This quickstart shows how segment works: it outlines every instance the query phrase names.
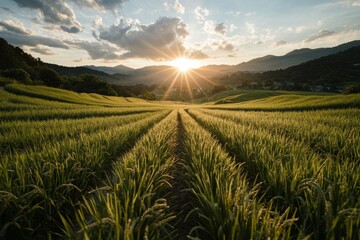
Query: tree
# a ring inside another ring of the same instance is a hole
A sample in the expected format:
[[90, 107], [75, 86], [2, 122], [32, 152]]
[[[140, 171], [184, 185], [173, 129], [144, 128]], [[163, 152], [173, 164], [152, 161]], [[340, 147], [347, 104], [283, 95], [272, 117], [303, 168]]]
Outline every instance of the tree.
[[25, 71], [23, 69], [15, 68], [11, 68], [13, 69], [8, 69], [0, 72], [0, 75], [4, 77], [14, 79], [21, 83], [26, 84], [32, 84], [32, 81], [29, 74]]
[[227, 90], [226, 86], [224, 85], [216, 85], [213, 87], [212, 94], [213, 94], [221, 92]]
[[344, 90], [344, 94], [349, 94], [360, 93], [360, 83], [355, 83], [357, 84], [348, 85]]
[[52, 87], [59, 87], [61, 86], [63, 82], [61, 78], [56, 71], [53, 70], [47, 67], [44, 67], [40, 68], [38, 77], [40, 81], [44, 82], [45, 85]]

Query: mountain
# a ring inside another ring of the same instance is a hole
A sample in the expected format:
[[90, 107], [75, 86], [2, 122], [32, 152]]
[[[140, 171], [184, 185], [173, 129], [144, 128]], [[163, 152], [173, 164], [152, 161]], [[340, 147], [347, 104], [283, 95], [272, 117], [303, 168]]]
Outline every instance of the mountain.
[[338, 53], [316, 59], [294, 66], [284, 69], [264, 72], [260, 73], [242, 72], [241, 71], [225, 76], [217, 81], [225, 84], [245, 88], [294, 90], [339, 91], [343, 89], [347, 85], [356, 83], [360, 83], [360, 46], [357, 46]]
[[126, 66], [124, 65], [118, 65], [113, 67], [101, 66], [87, 65], [89, 66], [82, 66], [89, 69], [90, 69], [104, 72], [111, 75], [114, 74], [120, 73], [121, 74], [128, 74], [134, 71], [134, 69]]
[[29, 54], [25, 53], [21, 48], [12, 46], [12, 45], [7, 43], [7, 41], [1, 38], [0, 39], [0, 50], [1, 54], [0, 61], [0, 70], [14, 69], [15, 68], [21, 69], [28, 73], [31, 77], [35, 76], [36, 74], [36, 68], [37, 68], [43, 64], [40, 60], [33, 57]]
[[53, 69], [59, 73], [65, 75], [70, 76], [74, 76], [82, 74], [89, 74], [105, 77], [110, 77], [110, 74], [106, 73], [102, 71], [92, 69], [85, 67], [70, 67], [53, 64], [46, 63], [46, 64], [48, 67]]
[[278, 56], [268, 55], [263, 57], [257, 58], [247, 62], [241, 63], [235, 66], [230, 70], [233, 72], [240, 71], [244, 71], [261, 72], [280, 69], [285, 69], [289, 67], [297, 65], [308, 61], [340, 52], [351, 48], [356, 46], [360, 46], [360, 40], [350, 42], [334, 47], [330, 48], [326, 48], [310, 49], [307, 48], [295, 50], [286, 54], [282, 56]]

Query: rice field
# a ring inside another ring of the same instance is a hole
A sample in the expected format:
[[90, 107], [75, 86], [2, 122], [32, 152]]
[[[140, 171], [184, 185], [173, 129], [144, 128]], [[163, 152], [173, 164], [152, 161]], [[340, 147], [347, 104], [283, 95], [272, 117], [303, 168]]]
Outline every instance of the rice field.
[[112, 97], [93, 94], [80, 94], [46, 87], [10, 85], [0, 91], [0, 239], [360, 239], [360, 95], [327, 95], [321, 96], [287, 94], [243, 101], [226, 103], [222, 101], [211, 104], [181, 104], [161, 102], [150, 102], [134, 98]]

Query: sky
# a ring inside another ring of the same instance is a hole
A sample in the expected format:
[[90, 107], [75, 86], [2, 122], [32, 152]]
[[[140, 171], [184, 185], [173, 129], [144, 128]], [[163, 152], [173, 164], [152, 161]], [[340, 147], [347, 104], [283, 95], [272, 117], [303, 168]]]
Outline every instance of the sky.
[[198, 65], [221, 64], [236, 64], [266, 55], [283, 55], [295, 49], [308, 48], [331, 47], [354, 40], [360, 40], [360, 0], [248, 0], [79, 0], [0, 0], [0, 37], [6, 39], [9, 43], [20, 47], [30, 54], [47, 62], [68, 66], [94, 65], [103, 66], [113, 66], [121, 64], [134, 68], [138, 68], [150, 65], [159, 65], [168, 64], [179, 56], [194, 59]]

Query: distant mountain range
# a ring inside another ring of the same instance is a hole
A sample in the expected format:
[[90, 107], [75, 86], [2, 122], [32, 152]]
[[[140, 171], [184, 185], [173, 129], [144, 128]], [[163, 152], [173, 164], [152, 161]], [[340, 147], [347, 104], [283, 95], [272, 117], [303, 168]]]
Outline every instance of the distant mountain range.
[[222, 77], [217, 81], [227, 85], [238, 86], [242, 88], [254, 88], [292, 90], [334, 91], [342, 91], [346, 85], [360, 83], [360, 46], [356, 46], [346, 50], [319, 58], [294, 66], [285, 69], [269, 71], [258, 73], [253, 73], [240, 71]]
[[104, 72], [108, 74], [114, 74], [119, 73], [124, 74], [128, 74], [134, 71], [135, 69], [128, 67], [124, 65], [119, 65], [112, 67], [104, 66], [100, 66], [88, 65], [83, 67], [90, 69]]
[[[182, 78], [191, 84], [195, 89], [196, 85], [203, 87], [211, 87], [217, 84], [221, 83], [221, 79], [238, 72], [257, 73], [265, 73], [271, 71], [266, 76], [272, 76], [271, 72], [280, 69], [287, 69], [309, 61], [336, 54], [360, 45], [360, 41], [354, 41], [330, 48], [308, 49], [301, 49], [290, 52], [282, 56], [275, 56], [269, 55], [236, 65], [210, 65], [195, 69], [190, 70], [193, 74], [187, 79], [178, 73], [177, 69], [171, 66], [149, 66], [138, 69], [133, 69], [123, 65], [118, 65], [113, 67], [101, 66], [89, 66], [69, 67], [46, 63], [34, 58], [29, 54], [23, 52], [20, 48], [14, 47], [7, 43], [4, 39], [0, 39], [0, 51], [2, 54], [0, 61], [0, 70], [15, 68], [20, 68], [29, 73], [31, 77], [37, 77], [37, 66], [46, 66], [51, 68], [61, 74], [69, 76], [76, 76], [82, 74], [92, 74], [109, 83], [119, 85], [128, 85], [145, 84], [150, 85], [155, 83], [165, 85], [171, 84], [176, 77]], [[316, 68], [310, 69], [308, 75], [318, 76], [316, 72], [311, 72]], [[274, 77], [284, 76], [283, 73], [275, 73]], [[285, 71], [288, 73], [296, 71], [297, 70]], [[325, 72], [327, 67], [324, 66]], [[300, 69], [307, 69], [303, 67]]]
[[[360, 46], [360, 39], [355, 41], [349, 42], [335, 47], [327, 48], [310, 49], [308, 48], [298, 49], [281, 56], [268, 55], [235, 65], [208, 65], [195, 70], [201, 73], [206, 77], [210, 77], [238, 71], [261, 72], [288, 68], [308, 61], [340, 52], [356, 46]], [[122, 65], [118, 65], [113, 67], [97, 66], [89, 65], [91, 66], [81, 66], [90, 69], [104, 72], [111, 75], [116, 73], [125, 74], [136, 77], [140, 76], [144, 77], [148, 75], [159, 75], [154, 73], [166, 72], [173, 67], [167, 66], [149, 66], [139, 69], [135, 69]]]
[[324, 48], [312, 49], [306, 48], [292, 51], [285, 55], [281, 56], [277, 56], [269, 55], [259, 58], [254, 59], [250, 61], [238, 64], [231, 69], [233, 72], [238, 71], [246, 71], [261, 72], [273, 70], [283, 69], [303, 63], [311, 60], [330, 55], [349, 49], [356, 46], [360, 46], [360, 41], [357, 40], [334, 47], [330, 48]]

